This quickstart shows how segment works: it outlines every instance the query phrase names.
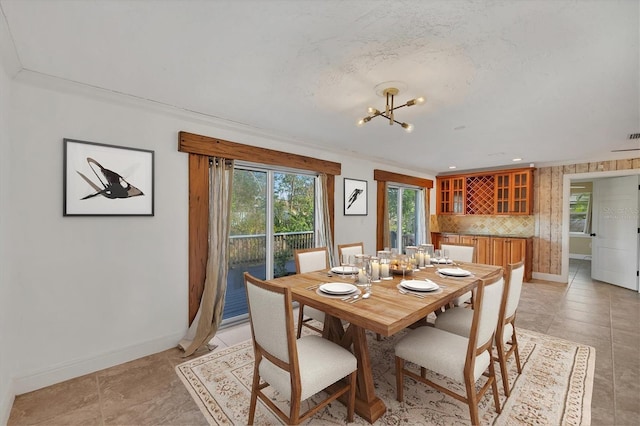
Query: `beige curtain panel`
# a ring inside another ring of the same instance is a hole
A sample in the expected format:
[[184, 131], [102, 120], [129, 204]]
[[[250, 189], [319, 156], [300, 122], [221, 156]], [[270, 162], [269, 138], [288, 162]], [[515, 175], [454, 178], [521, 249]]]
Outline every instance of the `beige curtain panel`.
[[198, 311], [184, 339], [179, 342], [178, 346], [184, 350], [184, 357], [191, 355], [201, 346], [209, 343], [216, 333], [222, 320], [227, 281], [228, 263], [228, 253], [230, 226], [231, 202], [234, 161], [220, 158], [214, 158], [210, 160], [209, 191], [209, 245], [206, 275], [203, 293]]

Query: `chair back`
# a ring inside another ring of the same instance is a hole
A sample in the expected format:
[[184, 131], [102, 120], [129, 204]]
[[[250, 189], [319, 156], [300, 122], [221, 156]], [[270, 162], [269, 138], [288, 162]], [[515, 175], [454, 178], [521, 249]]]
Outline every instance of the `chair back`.
[[469, 346], [477, 353], [485, 349], [488, 345], [492, 345], [493, 340], [496, 330], [502, 302], [505, 281], [502, 270], [500, 270], [483, 280], [477, 287], [474, 304], [474, 311], [470, 335], [470, 339], [475, 344]]
[[351, 255], [364, 254], [364, 246], [362, 242], [357, 242], [359, 243], [354, 243], [338, 245], [338, 255], [340, 261], [343, 255]]
[[474, 251], [475, 249], [473, 245], [455, 244], [441, 244], [440, 247], [442, 249], [449, 249], [449, 258], [455, 261], [471, 263], [474, 262]]
[[255, 350], [260, 352], [268, 359], [273, 362], [273, 356], [286, 364], [297, 363], [291, 359], [296, 354], [291, 290], [287, 287], [279, 287], [256, 278], [245, 272], [244, 274], [251, 330]]
[[300, 249], [295, 251], [294, 254], [297, 274], [327, 269], [329, 266], [329, 255], [326, 247], [320, 247], [318, 248]]
[[515, 313], [519, 303], [523, 283], [524, 273], [524, 261], [513, 264], [509, 264], [507, 267], [507, 271], [506, 278], [508, 282], [508, 286], [505, 290], [509, 292], [506, 299], [506, 305], [502, 317], [505, 320], [511, 318]]

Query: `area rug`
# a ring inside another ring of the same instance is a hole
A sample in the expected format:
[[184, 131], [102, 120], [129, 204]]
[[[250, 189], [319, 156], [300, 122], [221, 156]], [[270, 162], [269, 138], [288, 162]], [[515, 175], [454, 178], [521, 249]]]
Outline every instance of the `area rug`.
[[[595, 348], [530, 331], [519, 329], [518, 334], [523, 373], [518, 376], [513, 356], [509, 362], [509, 377], [513, 388], [510, 398], [505, 398], [500, 377], [498, 377], [502, 414], [498, 415], [494, 409], [491, 391], [487, 392], [478, 406], [482, 425], [589, 425], [591, 415], [590, 408], [594, 375]], [[242, 425], [247, 424], [253, 363], [253, 348], [250, 340], [240, 344], [213, 352], [178, 365], [175, 370], [211, 425]], [[404, 402], [396, 402], [394, 355], [394, 345], [403, 336], [404, 332], [377, 342], [373, 334], [368, 335], [376, 392], [388, 409], [375, 425], [456, 425], [470, 424], [470, 419], [467, 405], [424, 385], [407, 378], [405, 382]], [[335, 402], [309, 420], [305, 424], [346, 424], [346, 407], [339, 402]], [[260, 425], [281, 424], [280, 420], [262, 403], [258, 401], [255, 424]], [[464, 385], [454, 383], [441, 376], [431, 373], [431, 380], [444, 384], [460, 393], [464, 394]], [[271, 398], [286, 411], [287, 403], [274, 391]], [[368, 425], [367, 421], [356, 415], [353, 424]], [[305, 404], [314, 403], [316, 396], [306, 400]], [[496, 362], [496, 374], [500, 371]]]

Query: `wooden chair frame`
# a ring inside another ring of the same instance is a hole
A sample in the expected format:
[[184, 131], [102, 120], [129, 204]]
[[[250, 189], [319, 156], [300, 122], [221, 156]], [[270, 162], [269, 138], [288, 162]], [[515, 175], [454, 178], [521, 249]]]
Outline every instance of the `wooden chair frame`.
[[[355, 405], [357, 370], [350, 374], [346, 383], [339, 382], [331, 388], [332, 392], [321, 402], [304, 413], [300, 413], [301, 405], [301, 386], [298, 356], [293, 324], [292, 296], [290, 288], [277, 286], [256, 278], [245, 272], [244, 276], [246, 285], [250, 284], [272, 292], [283, 294], [284, 298], [284, 304], [281, 308], [285, 309], [287, 341], [289, 363], [284, 362], [268, 352], [256, 342], [253, 324], [250, 320], [255, 358], [248, 420], [248, 424], [253, 425], [258, 397], [266, 405], [286, 424], [299, 424], [314, 415], [333, 401], [348, 392], [347, 421], [352, 423]], [[282, 411], [263, 391], [269, 384], [265, 382], [261, 383], [259, 368], [260, 363], [263, 357], [289, 374], [291, 381], [291, 395], [289, 415]], [[246, 300], [250, 306], [249, 296]]]
[[[403, 402], [403, 387], [404, 375], [430, 386], [460, 401], [468, 404], [472, 423], [475, 425], [479, 424], [478, 403], [491, 385], [494, 399], [494, 405], [497, 413], [502, 412], [498, 394], [498, 389], [493, 362], [489, 361], [488, 373], [482, 373], [488, 378], [480, 390], [476, 391], [475, 382], [473, 373], [476, 357], [486, 350], [489, 354], [489, 359], [493, 360], [492, 350], [495, 336], [495, 332], [490, 339], [479, 347], [477, 347], [477, 328], [481, 311], [475, 309], [468, 345], [464, 370], [464, 375], [466, 391], [466, 396], [460, 395], [426, 378], [426, 368], [421, 366], [419, 375], [405, 368], [405, 359], [395, 356], [397, 401]], [[480, 282], [475, 289], [477, 306], [481, 306], [485, 288], [498, 282], [502, 277], [502, 269], [493, 274]]]
[[361, 254], [364, 254], [364, 246], [363, 242], [356, 242], [358, 243], [353, 243], [343, 244], [337, 245], [338, 253], [338, 264], [342, 258], [342, 253], [345, 248], [358, 247], [358, 245], [361, 249]]
[[[302, 272], [311, 272], [309, 271], [301, 271], [299, 255], [304, 253], [324, 251], [326, 256], [325, 266], [329, 267], [330, 261], [328, 250], [326, 247], [319, 247], [315, 248], [300, 249], [294, 251], [294, 256], [295, 260], [296, 272], [298, 274]], [[304, 319], [304, 307], [306, 306], [300, 303], [299, 308], [297, 328], [297, 338], [300, 338], [302, 331], [302, 327], [304, 326], [318, 333], [322, 334], [323, 330], [308, 323], [313, 319], [311, 318]]]
[[[519, 268], [524, 268], [524, 260], [507, 266], [507, 272], [505, 276], [505, 281], [504, 296], [501, 303], [499, 318], [496, 333], [497, 358], [500, 365], [503, 384], [505, 395], [509, 398], [511, 390], [509, 383], [508, 373], [506, 364], [508, 359], [511, 355], [515, 356], [516, 363], [518, 374], [522, 374], [522, 368], [519, 353], [518, 343], [516, 333], [515, 321], [517, 310], [509, 317], [505, 319], [508, 297], [511, 290], [511, 284], [512, 272]], [[507, 344], [511, 345], [505, 353], [503, 334], [505, 327], [510, 323], [512, 327], [512, 334]]]

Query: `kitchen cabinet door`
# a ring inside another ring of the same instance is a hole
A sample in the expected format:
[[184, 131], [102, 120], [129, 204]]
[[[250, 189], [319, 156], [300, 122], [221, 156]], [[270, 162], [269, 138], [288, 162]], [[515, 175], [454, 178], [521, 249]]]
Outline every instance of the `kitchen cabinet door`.
[[464, 214], [465, 198], [465, 177], [453, 177], [451, 178], [436, 178], [437, 186], [436, 198], [437, 214]]
[[495, 214], [526, 215], [532, 214], [533, 188], [533, 170], [495, 174]]

